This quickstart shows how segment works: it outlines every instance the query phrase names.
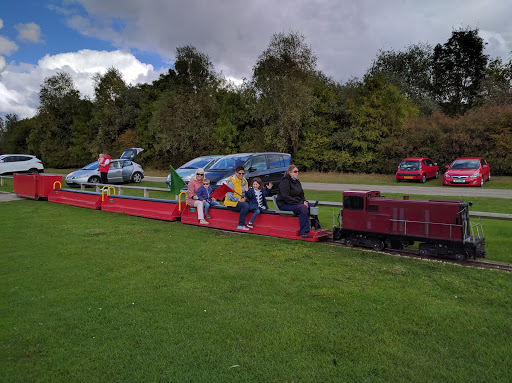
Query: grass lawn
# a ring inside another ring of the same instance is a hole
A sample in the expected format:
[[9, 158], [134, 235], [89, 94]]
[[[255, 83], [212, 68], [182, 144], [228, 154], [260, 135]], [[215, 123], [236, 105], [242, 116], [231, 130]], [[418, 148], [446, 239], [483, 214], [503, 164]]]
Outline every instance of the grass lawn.
[[0, 235], [0, 292], [1, 354], [0, 382], [409, 382], [509, 382], [512, 375], [512, 274], [394, 257], [356, 249], [334, 248], [326, 245], [248, 235], [231, 235], [210, 229], [29, 200], [0, 203], [4, 225]]

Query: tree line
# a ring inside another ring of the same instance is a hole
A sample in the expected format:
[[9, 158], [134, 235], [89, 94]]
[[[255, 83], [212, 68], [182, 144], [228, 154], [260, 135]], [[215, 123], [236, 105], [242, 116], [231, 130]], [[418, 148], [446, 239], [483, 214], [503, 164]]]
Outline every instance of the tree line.
[[512, 175], [512, 55], [506, 63], [499, 59], [491, 59], [483, 53], [485, 44], [476, 29], [453, 30], [450, 40], [434, 47], [423, 43], [411, 45], [400, 51], [379, 51], [362, 79], [352, 79], [345, 83], [337, 83], [318, 69], [316, 56], [302, 34], [295, 32], [274, 34], [267, 48], [259, 56], [253, 68], [252, 77], [238, 86], [225, 80], [214, 68], [208, 56], [191, 45], [177, 48], [175, 65], [151, 84], [127, 85], [116, 67], [94, 76], [94, 100], [82, 97], [68, 73], [61, 72], [44, 80], [39, 91], [40, 105], [35, 117], [23, 119], [11, 114], [0, 120], [0, 150], [4, 153], [31, 153], [42, 159], [46, 167], [65, 168], [82, 166], [96, 159], [99, 152], [108, 152], [116, 156], [129, 147], [141, 147], [145, 149], [137, 161], [147, 167], [167, 169], [170, 163], [176, 167], [197, 156], [208, 154], [228, 154], [240, 152], [275, 151], [291, 153], [296, 164], [304, 170], [391, 173], [403, 157], [427, 155], [442, 166], [461, 156], [484, 156], [491, 165], [494, 174]]

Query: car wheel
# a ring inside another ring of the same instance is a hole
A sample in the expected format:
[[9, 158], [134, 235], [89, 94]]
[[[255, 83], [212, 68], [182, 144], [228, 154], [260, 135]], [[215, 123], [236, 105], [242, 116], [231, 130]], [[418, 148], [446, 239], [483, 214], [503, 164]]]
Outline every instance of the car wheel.
[[31, 168], [30, 170], [29, 168], [29, 172], [33, 174], [39, 173], [37, 172], [39, 171], [35, 168]]
[[492, 180], [491, 179], [491, 173], [489, 173], [488, 178], [487, 182], [488, 181]]
[[398, 183], [401, 182], [401, 179], [396, 178], [396, 182]]
[[439, 177], [439, 171], [437, 171], [435, 175], [435, 178], [438, 179]]
[[484, 177], [482, 174], [480, 185], [478, 186], [483, 187], [484, 183]]
[[100, 178], [97, 176], [93, 176], [87, 181], [90, 183], [96, 184], [100, 183]]
[[136, 183], [140, 183], [142, 180], [142, 174], [139, 172], [137, 172], [132, 175], [132, 182]]
[[425, 172], [422, 176], [421, 181], [421, 183], [425, 183], [426, 181], [426, 175]]

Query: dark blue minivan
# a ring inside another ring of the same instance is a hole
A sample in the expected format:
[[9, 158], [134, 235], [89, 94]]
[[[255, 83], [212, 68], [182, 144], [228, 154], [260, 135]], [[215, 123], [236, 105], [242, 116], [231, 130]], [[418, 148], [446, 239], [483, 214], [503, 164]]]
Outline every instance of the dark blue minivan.
[[205, 177], [209, 179], [214, 190], [222, 184], [226, 182], [230, 176], [234, 174], [236, 166], [243, 165], [245, 169], [245, 177], [249, 182], [249, 187], [252, 179], [257, 177], [261, 178], [264, 184], [273, 183], [273, 191], [276, 191], [279, 184], [291, 162], [291, 155], [286, 153], [265, 152], [261, 153], [243, 153], [227, 155], [221, 158], [205, 172]]

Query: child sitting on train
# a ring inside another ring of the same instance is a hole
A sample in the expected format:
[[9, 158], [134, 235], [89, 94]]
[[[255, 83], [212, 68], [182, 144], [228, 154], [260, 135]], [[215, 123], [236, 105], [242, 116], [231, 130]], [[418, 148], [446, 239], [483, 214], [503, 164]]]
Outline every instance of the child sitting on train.
[[203, 181], [203, 185], [198, 188], [197, 192], [197, 196], [199, 200], [203, 202], [204, 212], [206, 219], [210, 219], [209, 210], [210, 206], [220, 205], [214, 198], [210, 198], [213, 191], [210, 185], [210, 180], [205, 178]]
[[262, 181], [260, 178], [255, 178], [252, 182], [251, 186], [246, 193], [247, 200], [249, 204], [249, 211], [255, 211], [246, 227], [253, 228], [254, 221], [261, 211], [269, 208], [268, 207], [265, 197], [270, 196], [270, 190], [274, 184], [269, 183], [265, 188]]

